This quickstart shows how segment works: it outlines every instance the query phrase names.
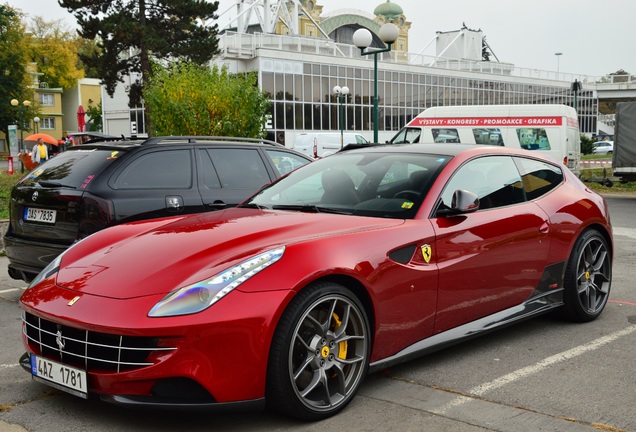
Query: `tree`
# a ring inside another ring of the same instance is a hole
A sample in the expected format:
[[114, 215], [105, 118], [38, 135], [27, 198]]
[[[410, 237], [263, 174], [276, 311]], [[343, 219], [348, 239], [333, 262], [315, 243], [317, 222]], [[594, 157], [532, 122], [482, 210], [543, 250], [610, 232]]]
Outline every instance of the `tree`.
[[64, 26], [62, 20], [46, 21], [41, 17], [35, 16], [28, 27], [33, 36], [29, 48], [29, 56], [31, 61], [37, 64], [38, 72], [43, 74], [38, 80], [46, 82], [49, 88], [62, 88], [66, 89], [74, 87], [79, 79], [84, 78], [84, 73], [79, 62], [77, 38]]
[[183, 62], [167, 68], [155, 65], [153, 74], [143, 93], [145, 103], [149, 110], [152, 127], [151, 135], [202, 135], [248, 137], [259, 138], [264, 137], [266, 117], [269, 111], [269, 102], [266, 96], [258, 87], [256, 73], [229, 74], [226, 68], [200, 66], [190, 62]]
[[[27, 72], [27, 58], [25, 54], [27, 46], [27, 41], [25, 33], [25, 28], [21, 21], [22, 15], [7, 5], [0, 4], [0, 96], [0, 130], [7, 134], [9, 124], [16, 124], [17, 117], [16, 109], [9, 104], [12, 99], [16, 99], [21, 103], [25, 100], [32, 100], [32, 91], [29, 86], [32, 82], [32, 78]], [[33, 118], [34, 112], [30, 110], [25, 115], [25, 119]]]
[[100, 101], [97, 106], [94, 106], [89, 104], [86, 110], [86, 114], [88, 117], [87, 127], [87, 131], [102, 131], [103, 124], [102, 119], [102, 102]]
[[58, 0], [59, 4], [75, 15], [79, 26], [78, 34], [87, 39], [96, 40], [100, 51], [89, 54], [80, 54], [81, 61], [89, 68], [94, 68], [102, 80], [108, 94], [113, 96], [117, 82], [123, 82], [123, 76], [140, 73], [142, 82], [137, 81], [130, 89], [131, 106], [138, 105], [142, 86], [152, 72], [150, 59], [182, 59], [202, 64], [210, 60], [217, 51], [217, 24], [208, 25], [207, 22], [217, 18], [218, 1], [210, 2], [203, 0], [121, 0], [114, 2], [110, 0]]

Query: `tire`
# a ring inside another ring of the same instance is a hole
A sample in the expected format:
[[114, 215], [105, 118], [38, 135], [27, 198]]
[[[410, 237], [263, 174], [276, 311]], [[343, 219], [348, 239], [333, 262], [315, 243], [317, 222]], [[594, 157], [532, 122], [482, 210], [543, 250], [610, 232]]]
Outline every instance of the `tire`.
[[570, 320], [577, 322], [586, 322], [594, 320], [600, 315], [608, 301], [611, 283], [611, 252], [605, 239], [597, 230], [587, 230], [577, 240], [573, 249], [566, 268], [564, 284], [564, 308], [566, 317]]
[[331, 416], [342, 410], [354, 397], [367, 372], [370, 352], [370, 333], [367, 315], [358, 298], [351, 292], [339, 284], [322, 282], [310, 285], [296, 296], [284, 312], [275, 332], [270, 350], [267, 378], [266, 400], [269, 407], [284, 414], [304, 420], [320, 420]]

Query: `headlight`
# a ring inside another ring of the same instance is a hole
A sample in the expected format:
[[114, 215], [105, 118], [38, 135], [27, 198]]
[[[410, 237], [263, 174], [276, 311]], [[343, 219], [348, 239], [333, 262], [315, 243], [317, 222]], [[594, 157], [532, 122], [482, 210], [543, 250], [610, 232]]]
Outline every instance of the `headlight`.
[[206, 309], [218, 301], [242, 283], [280, 259], [285, 251], [285, 247], [280, 247], [275, 249], [262, 253], [238, 264], [210, 278], [183, 288], [178, 289], [169, 293], [150, 310], [148, 317], [165, 317], [198, 313]]
[[58, 272], [64, 252], [59, 255], [44, 268], [30, 283], [27, 288], [27, 289], [31, 288], [39, 283], [43, 280]]

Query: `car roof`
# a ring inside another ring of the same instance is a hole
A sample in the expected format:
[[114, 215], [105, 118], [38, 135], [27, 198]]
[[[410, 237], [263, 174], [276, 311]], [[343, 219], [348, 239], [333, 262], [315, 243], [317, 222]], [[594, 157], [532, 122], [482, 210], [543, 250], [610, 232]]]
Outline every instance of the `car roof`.
[[506, 147], [490, 145], [461, 144], [453, 143], [409, 143], [407, 144], [359, 144], [347, 145], [343, 150], [355, 152], [384, 152], [407, 153], [412, 153], [435, 154], [443, 156], [456, 156], [462, 153], [491, 154], [524, 155], [528, 156], [527, 150], [517, 149]]
[[108, 138], [91, 140], [90, 142], [70, 147], [67, 150], [85, 150], [90, 149], [113, 150], [127, 150], [143, 146], [174, 145], [184, 144], [219, 145], [247, 145], [272, 147], [278, 149], [283, 149], [292, 153], [297, 154], [309, 160], [313, 159], [301, 153], [276, 142], [264, 139], [236, 137], [204, 136], [161, 136], [152, 138], [138, 137], [124, 137], [113, 139]]

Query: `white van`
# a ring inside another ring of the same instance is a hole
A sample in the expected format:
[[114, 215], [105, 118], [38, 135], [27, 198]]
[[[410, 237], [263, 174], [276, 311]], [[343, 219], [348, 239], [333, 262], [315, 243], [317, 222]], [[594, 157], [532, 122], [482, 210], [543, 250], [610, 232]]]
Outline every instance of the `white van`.
[[567, 166], [578, 175], [580, 171], [580, 133], [576, 111], [570, 106], [555, 104], [535, 104], [533, 105], [487, 105], [431, 107], [425, 110], [410, 122], [391, 139], [390, 143], [440, 142], [497, 145], [540, 151]]
[[343, 138], [341, 146], [341, 135], [338, 131], [333, 133], [327, 132], [315, 133], [311, 132], [309, 133], [301, 133], [296, 135], [293, 144], [293, 149], [315, 158], [325, 157], [338, 151], [348, 144], [364, 144], [369, 142], [365, 137], [357, 133], [344, 132], [342, 138]]

